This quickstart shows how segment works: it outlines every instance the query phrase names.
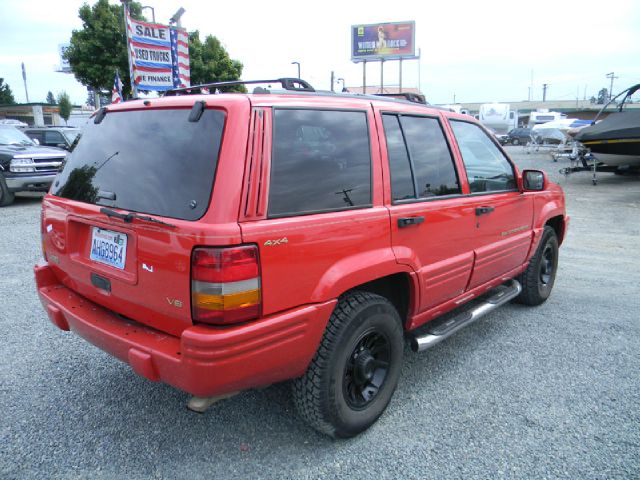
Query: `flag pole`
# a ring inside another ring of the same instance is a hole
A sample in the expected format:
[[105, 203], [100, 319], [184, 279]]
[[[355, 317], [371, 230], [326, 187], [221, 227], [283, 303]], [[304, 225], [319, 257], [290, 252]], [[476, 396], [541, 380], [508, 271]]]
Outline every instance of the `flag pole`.
[[22, 74], [24, 85], [26, 98], [26, 102], [30, 104], [29, 99], [27, 85], [26, 74], [24, 62], [23, 61], [21, 66], [22, 70]]
[[128, 10], [128, 0], [121, 0], [123, 4], [124, 22], [125, 31], [126, 37], [126, 44], [128, 60], [130, 77], [131, 90], [132, 94], [132, 98], [136, 99], [138, 96], [137, 88], [135, 82], [135, 78], [132, 66], [131, 53], [129, 33]]

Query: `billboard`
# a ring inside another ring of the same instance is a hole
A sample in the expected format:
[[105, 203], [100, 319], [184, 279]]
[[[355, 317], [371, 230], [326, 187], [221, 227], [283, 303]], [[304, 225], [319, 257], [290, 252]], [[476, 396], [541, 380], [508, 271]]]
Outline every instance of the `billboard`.
[[415, 58], [415, 21], [399, 22], [358, 25], [351, 26], [351, 58], [353, 62], [359, 62], [373, 60], [389, 60], [403, 58]]
[[147, 91], [164, 91], [179, 86], [189, 86], [190, 75], [189, 68], [188, 37], [186, 31], [163, 25], [136, 20], [127, 15], [128, 25], [128, 37], [133, 76], [137, 89]]

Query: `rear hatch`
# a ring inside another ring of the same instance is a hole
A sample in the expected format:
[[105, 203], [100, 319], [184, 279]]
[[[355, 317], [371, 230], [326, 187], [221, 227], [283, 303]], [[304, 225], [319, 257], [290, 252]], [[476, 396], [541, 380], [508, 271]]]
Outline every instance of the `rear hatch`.
[[175, 335], [192, 324], [190, 308], [190, 268], [192, 249], [198, 245], [240, 243], [240, 231], [234, 216], [229, 223], [212, 223], [210, 209], [214, 180], [221, 156], [224, 132], [230, 112], [222, 108], [206, 108], [200, 116], [192, 114], [191, 103], [187, 108], [138, 109], [110, 111], [96, 121], [89, 122], [78, 145], [70, 155], [44, 201], [42, 219], [43, 246], [47, 260], [62, 283], [79, 294], [123, 316]]

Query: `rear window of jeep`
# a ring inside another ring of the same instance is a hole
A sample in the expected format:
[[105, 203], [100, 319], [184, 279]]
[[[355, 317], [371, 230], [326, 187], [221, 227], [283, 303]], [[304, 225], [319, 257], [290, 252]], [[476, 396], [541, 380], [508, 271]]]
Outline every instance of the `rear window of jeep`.
[[89, 122], [84, 130], [82, 139], [68, 158], [63, 170], [55, 181], [51, 191], [52, 195], [92, 204], [186, 220], [196, 220], [203, 216], [209, 204], [225, 120], [225, 114], [217, 110], [205, 110], [198, 122], [188, 122], [190, 109], [152, 110], [109, 112], [100, 123]]
[[274, 133], [268, 213], [270, 217], [280, 217], [366, 207], [371, 205], [371, 160], [369, 134], [366, 113], [357, 111], [345, 111], [290, 109], [276, 109], [274, 113]]

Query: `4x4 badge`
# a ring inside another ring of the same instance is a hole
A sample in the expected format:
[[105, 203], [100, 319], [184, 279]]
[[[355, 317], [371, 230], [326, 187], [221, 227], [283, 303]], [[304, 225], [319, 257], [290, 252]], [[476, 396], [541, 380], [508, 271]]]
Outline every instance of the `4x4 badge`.
[[271, 240], [267, 240], [264, 244], [264, 246], [275, 246], [288, 243], [288, 241], [287, 237], [284, 237], [280, 239]]

